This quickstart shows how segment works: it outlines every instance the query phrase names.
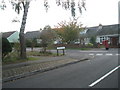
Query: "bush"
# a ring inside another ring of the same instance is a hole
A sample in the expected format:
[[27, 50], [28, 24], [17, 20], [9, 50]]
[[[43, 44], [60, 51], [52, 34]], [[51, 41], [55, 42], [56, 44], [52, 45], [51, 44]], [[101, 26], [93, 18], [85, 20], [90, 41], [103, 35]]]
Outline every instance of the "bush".
[[90, 39], [90, 43], [92, 43], [95, 47], [96, 41], [96, 37], [92, 36]]
[[85, 46], [89, 47], [93, 47], [93, 44], [91, 43], [89, 43]]
[[17, 43], [14, 43], [13, 49], [14, 47], [14, 51], [17, 55], [18, 58], [20, 55], [20, 43], [16, 42]]
[[12, 47], [8, 40], [7, 39], [2, 37], [2, 58], [3, 60], [5, 56], [12, 51]]
[[26, 42], [26, 46], [29, 47], [39, 47], [40, 46], [37, 42], [37, 38], [32, 38], [34, 39], [27, 39]]
[[9, 54], [5, 56], [7, 57], [4, 58], [2, 63], [11, 63], [16, 61], [19, 60], [18, 56], [16, 52], [12, 52]]

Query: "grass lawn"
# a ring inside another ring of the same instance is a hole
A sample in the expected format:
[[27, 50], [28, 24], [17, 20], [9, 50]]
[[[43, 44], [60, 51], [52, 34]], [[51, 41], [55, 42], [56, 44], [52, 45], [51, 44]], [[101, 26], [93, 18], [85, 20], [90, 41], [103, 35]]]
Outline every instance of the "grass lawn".
[[[23, 59], [25, 60], [19, 58], [17, 54], [18, 53], [12, 52], [7, 56], [6, 57], [2, 62], [3, 65], [10, 64], [20, 63], [24, 62], [37, 60], [41, 60], [41, 57], [39, 56], [43, 56], [48, 57], [46, 56], [52, 57], [57, 56], [57, 53], [53, 53], [49, 52], [44, 53], [36, 51], [31, 52], [30, 50], [28, 53], [27, 51], [27, 59]], [[62, 54], [59, 54], [59, 56], [62, 56]]]
[[2, 63], [3, 65], [10, 64], [20, 63], [29, 61], [40, 60], [40, 57], [27, 57], [27, 59], [21, 59], [14, 57], [10, 57], [12, 58], [5, 58], [3, 62]]
[[[46, 52], [46, 53], [35, 51], [31, 52], [27, 52], [27, 55], [30, 56], [53, 56], [51, 57], [57, 56], [57, 53], [53, 53], [49, 51]], [[61, 53], [60, 56], [62, 55]]]

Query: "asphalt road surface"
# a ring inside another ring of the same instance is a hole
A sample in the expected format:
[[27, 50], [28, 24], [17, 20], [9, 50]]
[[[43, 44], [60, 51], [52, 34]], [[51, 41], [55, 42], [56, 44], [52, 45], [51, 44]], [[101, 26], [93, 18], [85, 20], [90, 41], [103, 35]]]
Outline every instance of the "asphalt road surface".
[[74, 64], [69, 65], [56, 69], [42, 73], [24, 78], [14, 81], [8, 82], [3, 84], [3, 88], [118, 88], [118, 71], [120, 66], [118, 64], [118, 57], [119, 55], [117, 49], [114, 49], [112, 50], [107, 51], [103, 50], [99, 50], [101, 51], [96, 50], [92, 51], [68, 50], [67, 53], [69, 52], [69, 55], [73, 55], [73, 57], [80, 58], [76, 56], [78, 56], [81, 54], [92, 55], [90, 56], [94, 57], [89, 60], [84, 61]]

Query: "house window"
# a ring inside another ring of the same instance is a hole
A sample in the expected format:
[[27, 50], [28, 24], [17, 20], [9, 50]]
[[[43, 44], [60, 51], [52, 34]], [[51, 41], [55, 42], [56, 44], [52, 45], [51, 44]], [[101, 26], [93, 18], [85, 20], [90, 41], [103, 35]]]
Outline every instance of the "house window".
[[105, 40], [105, 37], [100, 37], [100, 43], [104, 42], [102, 41]]

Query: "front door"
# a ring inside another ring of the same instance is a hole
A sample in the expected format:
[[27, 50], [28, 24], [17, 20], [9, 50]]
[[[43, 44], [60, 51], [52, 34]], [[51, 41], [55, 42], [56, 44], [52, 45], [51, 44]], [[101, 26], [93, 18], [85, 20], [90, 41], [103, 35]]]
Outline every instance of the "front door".
[[111, 37], [110, 40], [111, 38], [110, 42], [111, 40], [111, 46], [114, 47], [118, 47], [118, 43], [119, 41], [118, 37]]

